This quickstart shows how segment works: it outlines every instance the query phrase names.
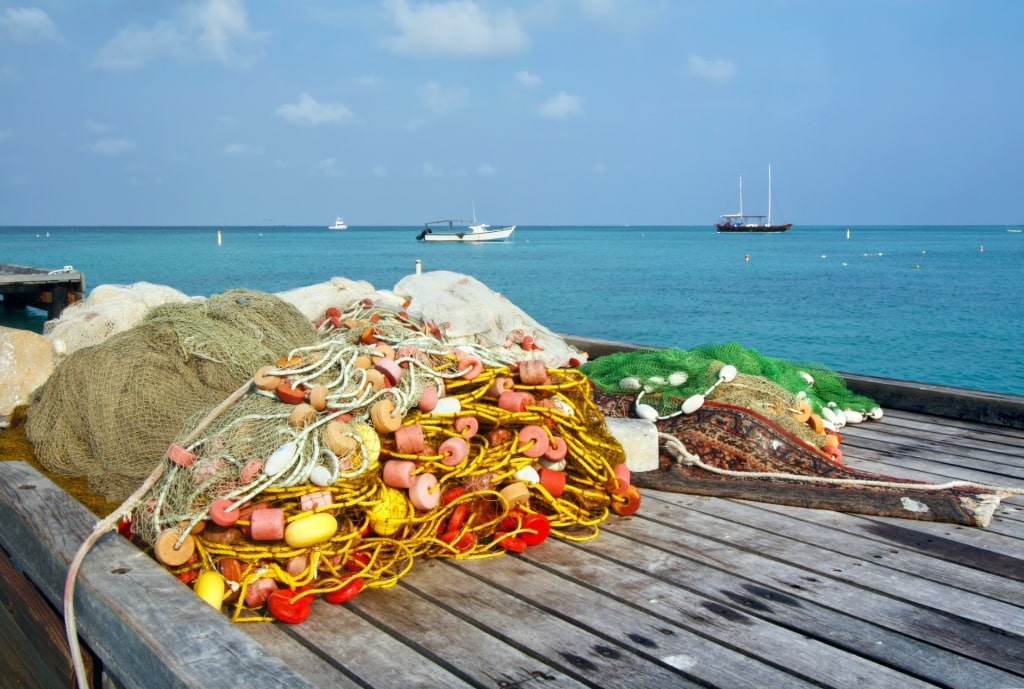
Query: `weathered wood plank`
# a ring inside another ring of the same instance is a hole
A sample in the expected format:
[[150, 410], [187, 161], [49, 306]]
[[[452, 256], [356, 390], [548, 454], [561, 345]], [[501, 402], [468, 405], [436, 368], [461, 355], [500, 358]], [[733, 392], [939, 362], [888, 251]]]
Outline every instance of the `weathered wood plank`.
[[853, 428], [847, 427], [843, 429], [844, 444], [854, 447], [865, 447], [894, 456], [909, 456], [927, 458], [939, 465], [972, 463], [977, 469], [1024, 480], [1024, 449], [990, 443], [986, 447], [979, 444], [969, 444], [953, 441], [948, 438], [930, 436], [922, 432], [918, 434], [907, 434], [903, 428], [898, 434], [894, 432], [895, 427], [872, 424], [863, 424]]
[[[714, 643], [683, 629], [678, 629], [626, 604], [614, 595], [616, 587], [610, 585], [600, 589], [584, 589], [567, 580], [531, 566], [513, 557], [507, 556], [487, 560], [435, 564], [435, 576], [409, 582], [419, 595], [434, 601], [483, 629], [495, 630], [503, 638], [559, 671], [575, 675], [578, 680], [604, 687], [728, 685], [734, 687], [761, 687], [786, 682], [798, 687], [804, 683], [761, 662]], [[553, 542], [536, 549], [548, 555], [575, 553], [569, 545]]]
[[[889, 686], [903, 678], [875, 665], [789, 630], [750, 617], [728, 602], [713, 601], [645, 572], [592, 555], [588, 548], [553, 542], [524, 556], [493, 562], [468, 562], [460, 565], [493, 584], [514, 587], [515, 593], [560, 616], [569, 617], [605, 637], [604, 646], [627, 647], [684, 671], [694, 679], [711, 686], [797, 686], [806, 682], [814, 686]], [[785, 649], [785, 662], [780, 662], [780, 649]], [[643, 682], [640, 686], [664, 686]]]
[[[438, 563], [421, 562], [404, 578], [402, 584], [392, 589], [372, 591], [372, 596], [359, 596], [350, 603], [355, 611], [390, 635], [401, 640], [433, 658], [436, 663], [475, 686], [513, 685], [535, 676], [549, 678], [556, 686], [579, 687], [586, 686], [578, 678], [506, 642], [506, 628], [495, 634], [486, 627], [482, 630], [427, 598], [419, 595], [407, 585], [410, 580], [429, 580], [438, 570], [431, 566]], [[437, 580], [448, 595], [466, 595], [457, 588]], [[521, 620], [510, 614], [504, 619], [509, 628], [519, 627]], [[495, 607], [500, 607], [501, 601], [495, 601]]]
[[777, 513], [789, 520], [801, 519], [832, 532], [840, 532], [872, 539], [885, 544], [894, 545], [931, 558], [957, 563], [975, 570], [1018, 581], [1024, 581], [1024, 563], [1012, 554], [1024, 552], [1024, 544], [1019, 536], [996, 532], [989, 528], [979, 528], [938, 522], [912, 521], [816, 510], [810, 515], [795, 514], [792, 508], [760, 502], [757, 508]]
[[[942, 585], [943, 599], [956, 598], [959, 603], [976, 605], [975, 595], [1009, 604], [1015, 608], [1021, 604], [1021, 584], [1024, 580], [1024, 542], [1006, 539], [1005, 545], [1012, 546], [1013, 550], [991, 553], [979, 548], [948, 549], [943, 559], [863, 535], [872, 533], [873, 526], [898, 523], [907, 524], [909, 520], [860, 520], [851, 515], [823, 510], [783, 509], [764, 503], [731, 501], [725, 515], [719, 506], [700, 503], [689, 505], [691, 509], [779, 535], [766, 544], [776, 546], [776, 540], [786, 540], [788, 548], [806, 550], [810, 558], [815, 558], [817, 549], [838, 550], [847, 558], [858, 562], [857, 581], [863, 585], [879, 582], [874, 588], [899, 595], [905, 587], [899, 583], [914, 581], [913, 589], [918, 592], [932, 582]], [[974, 564], [986, 565], [986, 558], [992, 559], [987, 564], [999, 573], [988, 573]], [[1020, 611], [1011, 609], [1008, 622], [1017, 621]], [[962, 592], [946, 591], [946, 587], [960, 588]], [[895, 584], [891, 584], [894, 570], [898, 575]], [[781, 553], [773, 547], [772, 552]]]
[[953, 588], [900, 575], [879, 564], [844, 555], [842, 542], [822, 529], [822, 547], [788, 540], [785, 528], [778, 534], [741, 521], [753, 515], [744, 512], [742, 502], [662, 493], [647, 495], [643, 517], [610, 524], [590, 548], [612, 557], [627, 545], [609, 537], [612, 533], [630, 543], [644, 543], [705, 564], [725, 566], [753, 582], [772, 582], [793, 588], [792, 597], [809, 599], [874, 624], [916, 638], [925, 643], [1005, 669], [1024, 667], [1024, 637], [1020, 636], [1024, 621], [1021, 609]]
[[[915, 680], [902, 674], [938, 680], [960, 668], [974, 668], [974, 676], [1005, 681], [1010, 675], [912, 639], [799, 596], [800, 590], [815, 588], [817, 582], [795, 575], [789, 584], [769, 576], [745, 576], [744, 567], [735, 572], [730, 559], [730, 548], [709, 540], [693, 542], [707, 555], [705, 563], [671, 547], [663, 548], [624, 539], [606, 531], [598, 539], [576, 549], [575, 557], [553, 560], [548, 552], [524, 555], [557, 581], [576, 580], [591, 587], [608, 587], [612, 581], [618, 598], [663, 620], [666, 626], [677, 625], [691, 629], [728, 648], [747, 653], [765, 663], [772, 663], [800, 678], [814, 681], [823, 686], [913, 686]], [[922, 652], [929, 652], [928, 671], [922, 675], [907, 659], [921, 656]], [[557, 598], [562, 587], [554, 587], [550, 595]]]
[[[261, 641], [270, 652], [279, 654], [279, 639], [283, 634], [307, 649], [306, 654], [313, 657], [318, 667], [314, 677], [305, 666], [297, 668], [317, 685], [332, 689], [350, 682], [357, 687], [452, 687], [456, 689], [472, 686], [448, 669], [437, 665], [434, 658], [402, 637], [391, 635], [356, 610], [353, 603], [337, 606], [319, 600], [314, 602], [310, 617], [300, 625], [258, 624], [245, 625], [244, 630]], [[387, 596], [390, 592], [367, 590], [358, 595], [360, 599]], [[332, 676], [341, 678], [342, 684], [331, 683]]]
[[[76, 609], [79, 633], [109, 672], [127, 689], [181, 689], [187, 687], [213, 686], [246, 689], [253, 687], [300, 689], [311, 685], [198, 598], [148, 556], [120, 537], [112, 534], [102, 538], [84, 562], [76, 587]], [[26, 573], [54, 606], [62, 607], [62, 592], [68, 563], [97, 521], [82, 505], [25, 463], [0, 461], [0, 545], [20, 562]]]
[[[72, 660], [66, 644], [63, 620], [37, 589], [12, 562], [4, 551], [0, 549], [0, 581], [3, 585], [0, 589], [0, 608], [5, 614], [4, 621], [11, 628], [6, 632], [19, 640], [16, 645], [11, 639], [0, 647], [12, 661], [23, 663], [27, 666], [36, 665], [52, 684], [42, 684], [38, 686], [73, 686], [75, 681]], [[92, 676], [94, 665], [91, 654], [85, 653], [82, 660], [88, 676]]]

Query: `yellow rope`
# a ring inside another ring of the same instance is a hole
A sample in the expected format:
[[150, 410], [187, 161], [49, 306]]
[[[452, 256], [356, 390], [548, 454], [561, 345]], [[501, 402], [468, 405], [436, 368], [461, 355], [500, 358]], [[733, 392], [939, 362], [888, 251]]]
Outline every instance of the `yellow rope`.
[[[241, 516], [233, 527], [219, 527], [194, 519], [196, 554], [190, 562], [169, 569], [188, 584], [202, 571], [217, 570], [231, 575], [224, 595], [234, 621], [269, 620], [262, 607], [245, 605], [247, 591], [262, 577], [303, 597], [336, 592], [358, 577], [366, 587], [387, 588], [396, 584], [420, 557], [479, 559], [505, 554], [504, 540], [536, 535], [522, 524], [526, 514], [544, 514], [553, 535], [573, 542], [595, 538], [615, 499], [609, 492], [614, 465], [624, 462], [624, 451], [609, 431], [590, 395], [590, 381], [574, 369], [548, 369], [544, 385], [523, 385], [513, 362], [500, 360], [492, 353], [460, 344], [459, 353], [402, 314], [361, 304], [337, 318], [320, 324], [323, 344], [290, 354], [262, 372], [304, 385], [334, 385], [328, 398], [345, 407], [328, 418], [351, 417], [351, 424], [369, 424], [369, 406], [388, 395], [403, 414], [402, 425], [420, 425], [426, 449], [421, 453], [399, 452], [390, 432], [359, 437], [380, 446], [367, 450], [359, 473], [324, 486], [301, 481], [286, 485], [267, 484], [261, 491], [243, 494], [228, 481], [223, 490], [235, 490], [241, 510], [258, 503], [282, 510], [286, 527], [315, 514], [330, 514], [338, 521], [337, 533], [314, 546], [292, 547], [283, 541], [259, 542], [245, 535], [251, 522]], [[565, 491], [556, 497], [538, 482], [528, 482], [529, 500], [516, 507], [509, 506], [500, 491], [516, 481], [518, 472], [543, 465], [542, 459], [525, 455], [534, 441], [520, 442], [518, 432], [531, 424], [542, 428], [550, 441], [560, 440], [565, 446]], [[394, 351], [414, 346], [419, 354], [406, 359], [400, 386], [368, 393], [365, 370], [355, 368], [382, 355], [367, 339], [384, 342]], [[418, 511], [406, 493], [383, 484], [383, 464], [397, 460], [414, 461], [413, 477], [432, 473], [437, 507]], [[287, 416], [290, 404], [246, 422], [229, 421], [193, 445], [196, 454], [230, 446], [231, 436]], [[447, 415], [418, 410], [419, 397], [431, 381], [444, 385], [444, 396], [458, 400], [460, 411]], [[513, 390], [534, 396], [522, 412], [502, 409], [491, 388], [498, 378], [511, 378]], [[295, 461], [314, 464], [321, 445], [317, 434], [305, 428], [290, 431], [298, 449]], [[450, 467], [437, 449], [446, 439], [464, 437], [470, 450], [466, 459]], [[469, 439], [454, 429], [456, 418], [475, 417], [479, 431]], [[303, 497], [322, 490], [330, 495], [330, 502], [303, 510]], [[466, 355], [478, 357], [485, 364], [478, 376], [467, 380]], [[244, 459], [228, 457], [219, 461], [241, 466]], [[332, 412], [328, 408], [313, 425], [322, 424]], [[209, 502], [224, 496], [206, 495]]]

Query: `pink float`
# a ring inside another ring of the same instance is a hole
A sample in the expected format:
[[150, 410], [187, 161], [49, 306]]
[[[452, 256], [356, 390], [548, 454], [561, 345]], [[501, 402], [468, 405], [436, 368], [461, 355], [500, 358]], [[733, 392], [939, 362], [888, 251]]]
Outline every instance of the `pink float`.
[[550, 382], [547, 372], [546, 364], [543, 360], [535, 359], [530, 360], [521, 361], [519, 365], [519, 377], [521, 382], [526, 385], [543, 385]]
[[397, 451], [401, 454], [421, 454], [424, 448], [424, 438], [423, 429], [420, 424], [411, 424], [395, 429], [394, 436]]
[[549, 441], [549, 447], [544, 453], [544, 458], [554, 462], [562, 460], [566, 457], [568, 448], [564, 439], [558, 436], [552, 436]]
[[525, 456], [535, 458], [542, 456], [548, 451], [550, 442], [546, 431], [540, 426], [531, 424], [523, 427], [519, 432], [518, 437], [518, 441], [521, 453]]
[[434, 475], [429, 473], [425, 473], [415, 476], [408, 490], [410, 501], [417, 510], [426, 511], [434, 508], [440, 502], [440, 492], [437, 488], [438, 481]]
[[502, 393], [503, 393], [514, 388], [514, 379], [509, 376], [496, 376], [485, 394], [486, 397], [494, 399], [498, 399]]
[[254, 510], [250, 517], [250, 532], [252, 540], [265, 541], [279, 540], [284, 538], [285, 526], [285, 517], [284, 510], [279, 508], [264, 508]]
[[377, 358], [374, 363], [374, 368], [384, 374], [388, 381], [392, 386], [396, 385], [402, 376], [402, 369], [392, 358]]
[[414, 462], [407, 460], [398, 460], [392, 459], [384, 463], [382, 477], [384, 484], [396, 488], [409, 488], [412, 482], [412, 474], [416, 467]]
[[481, 374], [483, 370], [483, 363], [478, 357], [471, 355], [467, 355], [462, 358], [458, 359], [458, 367], [462, 374], [462, 378], [468, 380], [473, 380]]
[[454, 429], [467, 439], [475, 436], [479, 430], [479, 422], [476, 417], [470, 416], [455, 417], [453, 424]]
[[456, 466], [468, 457], [469, 451], [468, 442], [462, 437], [452, 437], [442, 442], [438, 448], [438, 452], [442, 457], [442, 463], [448, 466]]
[[439, 397], [439, 393], [437, 387], [433, 385], [429, 385], [424, 388], [417, 406], [421, 411], [428, 412], [432, 411], [436, 407]]
[[615, 464], [613, 468], [614, 479], [610, 481], [608, 486], [609, 492], [615, 495], [624, 495], [630, 486], [631, 473], [626, 463]]
[[528, 406], [534, 403], [535, 399], [531, 394], [521, 391], [510, 390], [501, 394], [498, 399], [498, 406], [506, 411], [515, 412], [520, 412], [525, 411]]

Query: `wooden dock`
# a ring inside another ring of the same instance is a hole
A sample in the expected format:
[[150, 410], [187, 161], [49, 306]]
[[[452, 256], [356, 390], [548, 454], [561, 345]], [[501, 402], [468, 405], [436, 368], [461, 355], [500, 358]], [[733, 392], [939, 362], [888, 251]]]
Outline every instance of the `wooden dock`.
[[[611, 516], [596, 539], [577, 544], [550, 539], [523, 554], [476, 561], [422, 560], [391, 590], [367, 590], [339, 607], [317, 599], [309, 619], [296, 626], [264, 623], [232, 624], [123, 538], [108, 534], [87, 557], [77, 585], [79, 633], [93, 656], [98, 687], [151, 689], [193, 687], [323, 687], [475, 687], [493, 689], [520, 687], [836, 687], [948, 687], [1007, 689], [1024, 687], [1024, 496], [1005, 499], [987, 528], [866, 516], [645, 490], [641, 510], [631, 517]], [[1024, 429], [968, 417], [1018, 414], [1022, 398], [938, 388], [872, 380], [885, 397], [903, 400], [903, 408], [885, 407], [885, 419], [843, 428], [845, 464], [866, 471], [936, 482], [957, 479], [1024, 488]], [[57, 610], [68, 562], [97, 519], [24, 462], [0, 462], [0, 544], [12, 562]], [[32, 684], [29, 678], [10, 686], [71, 686], [67, 664], [56, 658], [54, 673], [64, 684]], [[948, 403], [942, 416], [915, 408], [915, 399], [927, 410], [943, 394]], [[45, 647], [42, 621], [23, 633]]]
[[0, 294], [3, 298], [2, 303], [5, 310], [23, 309], [28, 305], [46, 311], [48, 319], [54, 319], [59, 317], [65, 307], [85, 297], [85, 275], [69, 266], [55, 270], [11, 264], [0, 264]]

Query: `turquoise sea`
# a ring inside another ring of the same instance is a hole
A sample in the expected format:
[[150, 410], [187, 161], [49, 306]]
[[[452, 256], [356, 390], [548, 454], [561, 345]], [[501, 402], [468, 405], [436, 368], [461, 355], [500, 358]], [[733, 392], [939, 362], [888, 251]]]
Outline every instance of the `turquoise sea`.
[[[1006, 226], [800, 226], [779, 235], [722, 235], [707, 227], [519, 227], [510, 242], [499, 244], [425, 244], [414, 240], [421, 227], [353, 227], [341, 232], [320, 227], [0, 227], [0, 262], [57, 269], [70, 265], [85, 274], [88, 286], [145, 282], [168, 285], [191, 295], [207, 296], [237, 287], [276, 292], [344, 277], [389, 290], [421, 261], [423, 270], [449, 270], [473, 276], [556, 332], [684, 349], [707, 343], [736, 342], [770, 356], [820, 364], [844, 372], [1024, 395], [1024, 301], [1020, 293], [1024, 271], [1024, 233], [1008, 232]], [[0, 324], [42, 331], [43, 313], [31, 310], [26, 314], [0, 313]]]

